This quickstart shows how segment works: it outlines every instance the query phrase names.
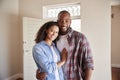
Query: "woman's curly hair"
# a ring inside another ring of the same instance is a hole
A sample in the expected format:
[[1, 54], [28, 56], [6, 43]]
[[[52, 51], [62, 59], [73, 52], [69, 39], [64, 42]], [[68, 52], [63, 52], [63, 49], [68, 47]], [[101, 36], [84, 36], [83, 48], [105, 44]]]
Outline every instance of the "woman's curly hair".
[[[41, 26], [42, 27], [38, 30], [37, 35], [35, 39], [35, 42], [38, 43], [41, 41], [45, 40], [46, 36], [47, 36], [46, 31], [47, 30], [51, 27], [54, 26], [58, 26], [58, 23], [54, 21], [51, 21], [47, 22]], [[57, 37], [54, 41], [58, 40], [60, 38]], [[59, 34], [58, 35], [59, 37]]]

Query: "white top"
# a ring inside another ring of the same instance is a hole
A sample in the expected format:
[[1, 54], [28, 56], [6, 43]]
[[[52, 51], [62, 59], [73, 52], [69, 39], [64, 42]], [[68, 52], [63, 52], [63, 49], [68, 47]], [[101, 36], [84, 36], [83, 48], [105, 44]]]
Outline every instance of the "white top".
[[67, 35], [62, 35], [64, 36], [60, 36], [60, 38], [57, 42], [57, 48], [58, 48], [61, 53], [64, 47], [65, 48], [66, 48], [67, 51], [69, 51], [69, 46], [67, 38]]
[[70, 59], [68, 58], [70, 58], [70, 54], [69, 53], [70, 49], [67, 38], [67, 35], [62, 35], [64, 36], [60, 36], [60, 38], [57, 42], [57, 47], [60, 52], [62, 52], [63, 48], [67, 48], [66, 49], [68, 53], [67, 62], [63, 65], [63, 69], [65, 80], [67, 79], [67, 74], [68, 76], [67, 71], [69, 69], [67, 64], [68, 64]]
[[[53, 48], [53, 46], [51, 46], [51, 47], [53, 54], [54, 62], [57, 63], [57, 54], [55, 52]], [[58, 69], [56, 69], [55, 72], [55, 76], [56, 80], [60, 80], [58, 72]]]

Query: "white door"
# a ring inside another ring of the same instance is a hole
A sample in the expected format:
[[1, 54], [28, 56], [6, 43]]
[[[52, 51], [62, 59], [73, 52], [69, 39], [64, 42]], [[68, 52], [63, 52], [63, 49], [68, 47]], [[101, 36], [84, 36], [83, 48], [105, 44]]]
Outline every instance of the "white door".
[[34, 38], [35, 40], [36, 34], [41, 25], [45, 22], [47, 21], [45, 20], [38, 19], [25, 17], [23, 19], [23, 46], [24, 50], [23, 55], [23, 68], [24, 72], [23, 70], [24, 80], [36, 80], [36, 73], [37, 67], [33, 59], [32, 52], [32, 48], [35, 43]]

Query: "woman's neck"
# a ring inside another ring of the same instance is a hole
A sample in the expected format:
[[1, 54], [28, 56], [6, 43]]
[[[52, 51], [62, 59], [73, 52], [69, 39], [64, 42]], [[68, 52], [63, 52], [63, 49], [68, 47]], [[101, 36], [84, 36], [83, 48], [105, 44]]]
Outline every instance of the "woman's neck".
[[45, 39], [45, 41], [50, 47], [52, 45], [52, 41], [48, 39]]

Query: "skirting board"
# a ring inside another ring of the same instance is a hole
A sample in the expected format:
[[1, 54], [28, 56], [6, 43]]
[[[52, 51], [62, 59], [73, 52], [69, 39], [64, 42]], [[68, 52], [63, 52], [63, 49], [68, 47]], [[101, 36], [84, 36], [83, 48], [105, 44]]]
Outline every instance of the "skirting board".
[[15, 80], [19, 78], [23, 78], [23, 74], [21, 73], [19, 73], [14, 75], [12, 76], [11, 76], [4, 80]]
[[120, 64], [112, 64], [111, 66], [116, 68], [120, 68]]

